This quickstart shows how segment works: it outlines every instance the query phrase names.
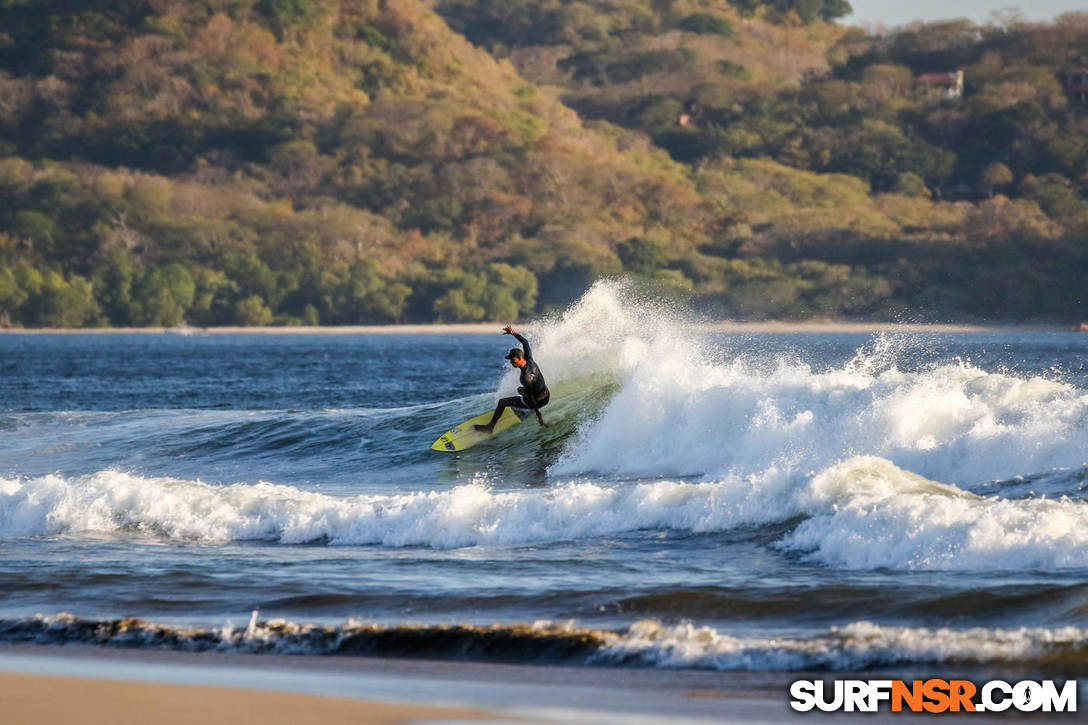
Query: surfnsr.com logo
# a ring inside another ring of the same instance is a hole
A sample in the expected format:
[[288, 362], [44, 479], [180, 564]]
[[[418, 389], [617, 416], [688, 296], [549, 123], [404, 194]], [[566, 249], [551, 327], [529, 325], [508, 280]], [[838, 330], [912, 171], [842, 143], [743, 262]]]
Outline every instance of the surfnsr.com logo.
[[978, 686], [967, 680], [930, 679], [907, 682], [900, 680], [835, 680], [829, 683], [822, 680], [797, 680], [790, 686], [791, 706], [795, 711], [806, 712], [816, 709], [826, 712], [875, 712], [888, 707], [891, 712], [934, 713], [957, 712], [1001, 712], [1009, 710], [1024, 712], [1077, 712], [1077, 680], [1068, 680], [1060, 688], [1053, 680], [1009, 682], [994, 680]]

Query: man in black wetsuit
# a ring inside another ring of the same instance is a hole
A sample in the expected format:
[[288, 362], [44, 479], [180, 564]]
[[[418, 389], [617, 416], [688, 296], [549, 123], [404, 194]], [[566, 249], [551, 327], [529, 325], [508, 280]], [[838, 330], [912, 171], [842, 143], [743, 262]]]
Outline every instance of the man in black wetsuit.
[[526, 339], [508, 325], [503, 330], [504, 334], [510, 334], [521, 344], [522, 348], [511, 348], [506, 357], [514, 367], [520, 368], [520, 379], [521, 385], [518, 389], [519, 395], [500, 399], [490, 422], [486, 425], [475, 425], [475, 429], [482, 432], [492, 433], [495, 425], [507, 407], [532, 410], [536, 415], [540, 426], [546, 426], [539, 409], [550, 401], [550, 393], [538, 366], [533, 359], [530, 346]]

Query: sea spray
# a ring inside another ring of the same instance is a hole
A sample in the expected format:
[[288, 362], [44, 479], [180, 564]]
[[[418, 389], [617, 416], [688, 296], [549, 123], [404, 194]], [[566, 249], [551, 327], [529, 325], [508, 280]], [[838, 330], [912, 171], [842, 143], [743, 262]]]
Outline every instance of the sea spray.
[[[969, 486], [992, 480], [1082, 466], [1088, 446], [1088, 394], [1072, 384], [1039, 376], [1020, 377], [1007, 372], [987, 372], [959, 359], [935, 361], [914, 370], [902, 370], [897, 359], [913, 351], [914, 338], [885, 333], [858, 349], [853, 358], [840, 367], [814, 367], [789, 354], [769, 357], [751, 349], [744, 337], [712, 337], [684, 319], [669, 319], [672, 310], [646, 309], [635, 299], [624, 305], [625, 288], [600, 285], [591, 289], [568, 315], [539, 331], [540, 348], [564, 350], [555, 360], [565, 376], [609, 366], [619, 388], [604, 409], [586, 419], [550, 471], [556, 477], [589, 474], [636, 478], [689, 475], [715, 481], [729, 475], [761, 475], [772, 467], [789, 475], [806, 475], [857, 455], [875, 455], [927, 477]], [[581, 329], [582, 318], [594, 321], [588, 337]], [[610, 342], [599, 350], [591, 341], [598, 336]]]

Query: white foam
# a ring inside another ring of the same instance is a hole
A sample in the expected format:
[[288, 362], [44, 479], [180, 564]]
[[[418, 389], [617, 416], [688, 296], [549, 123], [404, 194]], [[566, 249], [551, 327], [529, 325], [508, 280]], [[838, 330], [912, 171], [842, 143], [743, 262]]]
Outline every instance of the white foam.
[[[308, 655], [352, 654], [351, 642], [379, 641], [383, 634], [410, 635], [414, 652], [426, 651], [428, 637], [433, 637], [434, 657], [449, 657], [451, 637], [459, 637], [468, 652], [475, 640], [514, 637], [526, 661], [554, 655], [554, 641], [579, 641], [570, 654], [573, 663], [742, 671], [860, 670], [901, 665], [936, 665], [979, 666], [1014, 663], [1023, 667], [1052, 665], [1056, 661], [1079, 661], [1084, 655], [1088, 629], [1078, 627], [995, 629], [978, 627], [966, 629], [883, 626], [863, 621], [808, 636], [755, 634], [741, 635], [689, 623], [666, 625], [654, 620], [642, 620], [620, 630], [589, 629], [573, 623], [534, 622], [530, 628], [534, 636], [527, 638], [524, 628], [514, 625], [470, 626], [455, 632], [448, 625], [401, 625], [401, 634], [380, 625], [350, 620], [338, 626], [297, 623], [281, 619], [259, 620], [255, 611], [247, 627], [175, 627], [132, 619], [108, 621], [85, 619], [68, 614], [0, 621], [0, 640], [62, 644], [76, 643], [158, 649]], [[487, 658], [485, 647], [477, 655]]]
[[1074, 627], [1002, 629], [975, 628], [958, 630], [884, 626], [863, 622], [833, 628], [825, 635], [807, 638], [751, 636], [734, 636], [711, 628], [684, 624], [669, 626], [650, 620], [636, 623], [597, 655], [596, 660], [604, 662], [637, 663], [659, 667], [729, 670], [858, 670], [889, 665], [955, 663], [981, 665], [998, 662], [1025, 662], [1054, 655], [1056, 650], [1082, 651], [1088, 636], [1088, 629]]
[[773, 472], [764, 477], [697, 483], [662, 481], [634, 484], [565, 483], [548, 490], [498, 493], [477, 482], [446, 491], [383, 496], [336, 497], [273, 484], [217, 486], [171, 479], [151, 479], [110, 471], [72, 479], [56, 476], [0, 481], [0, 537], [88, 533], [133, 532], [173, 539], [202, 541], [265, 540], [288, 544], [325, 540], [334, 545], [418, 545], [442, 548], [515, 545], [604, 536], [646, 529], [669, 529], [700, 533], [730, 530], [740, 526], [782, 521], [798, 515], [809, 517], [776, 544], [827, 564], [855, 568], [968, 569], [972, 570], [1088, 568], [1088, 503], [1066, 500], [984, 498], [904, 472], [885, 460], [860, 456], [793, 485]]
[[645, 356], [618, 369], [623, 386], [596, 420], [589, 423], [551, 471], [559, 476], [590, 472], [629, 476], [697, 475], [714, 478], [722, 475], [760, 473], [772, 465], [802, 473], [820, 469], [855, 455], [876, 455], [933, 479], [972, 483], [1082, 465], [1088, 445], [1088, 395], [1070, 385], [1038, 378], [1023, 379], [979, 370], [964, 364], [944, 364], [919, 372], [903, 372], [893, 368], [877, 373], [849, 367], [816, 372], [804, 364], [781, 361], [770, 371], [741, 357], [715, 364], [692, 360], [688, 352], [666, 345], [646, 347]]
[[[622, 283], [607, 280], [594, 286], [564, 316], [534, 329], [534, 349], [550, 382], [590, 375], [607, 376], [621, 387], [603, 411], [582, 423], [577, 437], [550, 471], [557, 477], [597, 473], [642, 478], [683, 475], [718, 480], [727, 475], [760, 474], [772, 466], [804, 475], [857, 455], [879, 456], [926, 477], [965, 485], [1083, 465], [1088, 447], [1088, 392], [1048, 378], [985, 371], [959, 360], [938, 362], [923, 370], [905, 372], [896, 363], [901, 353], [916, 346], [912, 338], [883, 334], [861, 349], [852, 361], [838, 368], [815, 369], [792, 358], [766, 359], [736, 337], [724, 348], [714, 348], [711, 339], [669, 307], [648, 302]], [[504, 388], [515, 385], [512, 372], [504, 381]]]
[[783, 547], [807, 551], [812, 558], [828, 564], [853, 568], [959, 569], [963, 570], [1088, 568], [1088, 503], [1063, 499], [1026, 499], [1010, 500], [976, 496], [952, 486], [938, 484], [902, 470], [883, 459], [861, 457], [833, 467], [814, 477], [798, 494], [797, 505], [812, 515], [779, 543]]
[[606, 486], [590, 483], [570, 483], [545, 491], [495, 493], [479, 482], [445, 491], [384, 496], [337, 497], [271, 484], [217, 486], [166, 478], [147, 478], [106, 470], [93, 475], [68, 479], [56, 476], [0, 481], [0, 536], [25, 536], [127, 531], [184, 540], [269, 540], [290, 544], [325, 539], [334, 544], [423, 545], [444, 548], [478, 545], [507, 545], [606, 535], [648, 528], [676, 528], [695, 531], [711, 531], [731, 527], [737, 519], [729, 499], [737, 490], [720, 484], [687, 484], [662, 481], [634, 486]]

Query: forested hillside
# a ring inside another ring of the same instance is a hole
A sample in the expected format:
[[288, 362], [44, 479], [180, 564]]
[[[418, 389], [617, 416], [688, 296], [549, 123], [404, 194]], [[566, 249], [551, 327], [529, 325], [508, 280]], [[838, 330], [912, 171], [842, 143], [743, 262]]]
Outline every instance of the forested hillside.
[[[434, 0], [0, 0], [0, 324], [33, 326], [371, 323], [516, 319], [568, 302], [597, 277], [620, 274], [641, 278], [664, 294], [689, 296], [701, 311], [744, 318], [1077, 319], [1088, 315], [1081, 289], [1088, 266], [1088, 107], [1071, 74], [1088, 63], [1088, 13], [1067, 16], [1055, 25], [942, 23], [873, 36], [834, 23], [850, 9], [843, 0]], [[923, 75], [963, 71], [963, 96], [953, 98]]]

